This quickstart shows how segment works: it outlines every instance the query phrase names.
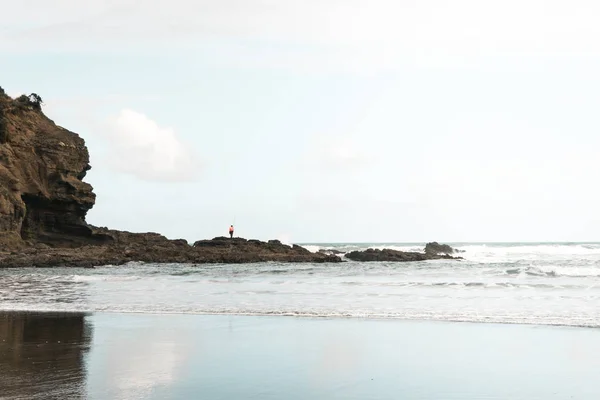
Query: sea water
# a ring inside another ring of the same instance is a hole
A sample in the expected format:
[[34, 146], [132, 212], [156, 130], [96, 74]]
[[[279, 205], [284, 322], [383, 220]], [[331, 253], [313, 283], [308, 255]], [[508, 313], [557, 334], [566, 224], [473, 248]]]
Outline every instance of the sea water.
[[[332, 264], [300, 264], [278, 263], [197, 265], [132, 263], [122, 266], [99, 266], [95, 268], [11, 269], [0, 270], [0, 310], [17, 311], [222, 314], [235, 315], [283, 315], [317, 317], [336, 317], [509, 323], [595, 327], [600, 325], [600, 243], [449, 243], [464, 252], [459, 253], [465, 260], [440, 260], [406, 263], [371, 262], [367, 263], [350, 261]], [[401, 244], [363, 243], [359, 244], [303, 244], [312, 251], [324, 249], [346, 251], [373, 248], [388, 248], [410, 251], [421, 251], [424, 244]]]

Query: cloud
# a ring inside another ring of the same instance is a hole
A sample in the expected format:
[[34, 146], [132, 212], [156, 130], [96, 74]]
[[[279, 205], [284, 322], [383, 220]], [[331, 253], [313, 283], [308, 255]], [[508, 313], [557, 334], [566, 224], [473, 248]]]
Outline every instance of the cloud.
[[[168, 387], [178, 380], [185, 369], [191, 348], [196, 348], [185, 330], [179, 329], [176, 337], [172, 333], [159, 329], [150, 329], [141, 337], [127, 335], [116, 342], [114, 346], [110, 346], [105, 356], [108, 364], [106, 379], [109, 381], [108, 392], [118, 398], [149, 398], [157, 389]], [[107, 387], [98, 388], [103, 393], [107, 393]]]
[[135, 47], [136, 52], [167, 50], [180, 48], [209, 51], [214, 59], [222, 58], [235, 66], [242, 62], [280, 67], [311, 68], [321, 65], [348, 68], [389, 69], [405, 63], [423, 62], [436, 66], [435, 62], [465, 62], [466, 57], [476, 59], [509, 55], [518, 57], [592, 55], [600, 57], [600, 43], [596, 39], [600, 34], [600, 3], [590, 0], [577, 0], [570, 2], [539, 0], [508, 0], [501, 2], [483, 2], [479, 0], [428, 0], [416, 1], [374, 0], [367, 2], [360, 0], [226, 0], [118, 1], [98, 0], [87, 3], [73, 0], [54, 1], [30, 0], [26, 2], [12, 2], [5, 11], [11, 18], [6, 28], [0, 31], [0, 49], [18, 51], [33, 49], [48, 51], [128, 51]]
[[343, 143], [336, 144], [326, 149], [324, 161], [332, 166], [351, 167], [363, 166], [368, 160], [367, 155], [359, 150], [352, 142], [341, 142]]
[[368, 151], [359, 145], [356, 141], [349, 138], [339, 137], [328, 137], [317, 140], [308, 156], [310, 162], [322, 168], [331, 169], [339, 169], [346, 170], [365, 167], [373, 161]]
[[119, 171], [133, 175], [144, 180], [165, 181], [191, 181], [196, 177], [199, 163], [188, 147], [179, 139], [172, 128], [160, 126], [144, 114], [128, 109], [123, 109], [118, 115], [109, 121], [108, 137], [109, 141], [111, 166]]

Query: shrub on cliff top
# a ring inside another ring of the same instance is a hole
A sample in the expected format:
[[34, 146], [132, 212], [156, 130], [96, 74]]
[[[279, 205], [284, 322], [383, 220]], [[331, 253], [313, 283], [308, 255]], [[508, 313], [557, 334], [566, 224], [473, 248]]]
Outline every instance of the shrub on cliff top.
[[37, 93], [33, 93], [28, 96], [26, 95], [22, 95], [18, 97], [14, 100], [15, 102], [15, 108], [18, 110], [24, 110], [31, 109], [35, 110], [40, 111], [43, 103], [42, 99]]
[[41, 105], [43, 104], [43, 100], [42, 99], [38, 94], [34, 93], [32, 93], [28, 98], [30, 103], [34, 109], [39, 110], [41, 110]]

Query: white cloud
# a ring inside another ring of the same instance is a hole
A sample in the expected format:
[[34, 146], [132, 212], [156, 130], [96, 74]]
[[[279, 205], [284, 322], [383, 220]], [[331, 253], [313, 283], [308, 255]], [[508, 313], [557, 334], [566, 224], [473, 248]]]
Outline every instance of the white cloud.
[[168, 127], [162, 127], [142, 113], [127, 109], [124, 109], [115, 117], [110, 120], [108, 133], [110, 150], [110, 159], [113, 167], [122, 172], [132, 174], [142, 179], [162, 181], [186, 181], [195, 179], [199, 167], [199, 163], [188, 147], [178, 138], [174, 130]]
[[105, 357], [108, 366], [106, 378], [109, 384], [105, 387], [99, 387], [95, 390], [101, 393], [109, 393], [117, 398], [130, 399], [148, 398], [158, 389], [170, 386], [177, 380], [185, 369], [189, 351], [192, 346], [188, 334], [180, 329], [176, 338], [169, 332], [158, 329], [145, 331], [143, 338], [128, 335], [121, 338], [107, 350]]
[[[70, 0], [55, 2], [30, 0], [11, 3], [5, 13], [11, 16], [10, 23], [0, 34], [0, 48], [21, 51], [29, 49], [48, 50], [114, 51], [135, 47], [136, 51], [181, 48], [200, 48], [206, 51], [207, 41], [218, 39], [219, 46], [214, 51], [233, 63], [246, 62], [271, 64], [279, 67], [327, 65], [365, 67], [372, 69], [390, 68], [406, 62], [453, 62], [470, 58], [505, 56], [566, 55], [600, 56], [600, 43], [596, 39], [600, 34], [600, 3], [590, 0], [559, 1], [537, 0], [508, 0], [501, 2], [486, 2], [479, 0], [431, 0], [413, 1], [379, 0], [364, 1], [360, 0], [226, 0], [118, 1], [95, 1], [85, 2]], [[234, 50], [225, 48], [223, 39], [227, 39]], [[265, 51], [257, 55], [256, 46]]]
[[363, 153], [351, 142], [347, 142], [334, 145], [328, 148], [325, 155], [326, 161], [330, 161], [334, 165], [338, 165], [348, 167], [358, 166], [364, 164], [367, 160], [367, 156]]
[[373, 160], [367, 150], [361, 147], [358, 142], [349, 138], [339, 137], [328, 137], [326, 138], [319, 138], [311, 150], [309, 156], [309, 160], [321, 167], [336, 169], [351, 169], [363, 167], [369, 164]]

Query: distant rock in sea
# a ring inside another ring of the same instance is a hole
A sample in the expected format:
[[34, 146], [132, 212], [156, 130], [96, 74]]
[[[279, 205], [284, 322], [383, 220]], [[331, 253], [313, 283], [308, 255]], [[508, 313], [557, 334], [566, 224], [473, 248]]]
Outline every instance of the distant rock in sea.
[[318, 252], [323, 254], [338, 255], [345, 254], [345, 252], [343, 251], [338, 250], [334, 249], [319, 249]]
[[426, 254], [433, 255], [444, 254], [449, 255], [460, 251], [457, 250], [446, 244], [440, 244], [437, 242], [431, 242], [426, 244], [424, 251]]
[[370, 248], [363, 251], [353, 251], [346, 254], [345, 257], [353, 261], [372, 262], [382, 261], [391, 262], [398, 262], [421, 261], [437, 259], [462, 259], [462, 257], [454, 257], [446, 254], [411, 252], [407, 252], [390, 249], [382, 249], [384, 250]]

